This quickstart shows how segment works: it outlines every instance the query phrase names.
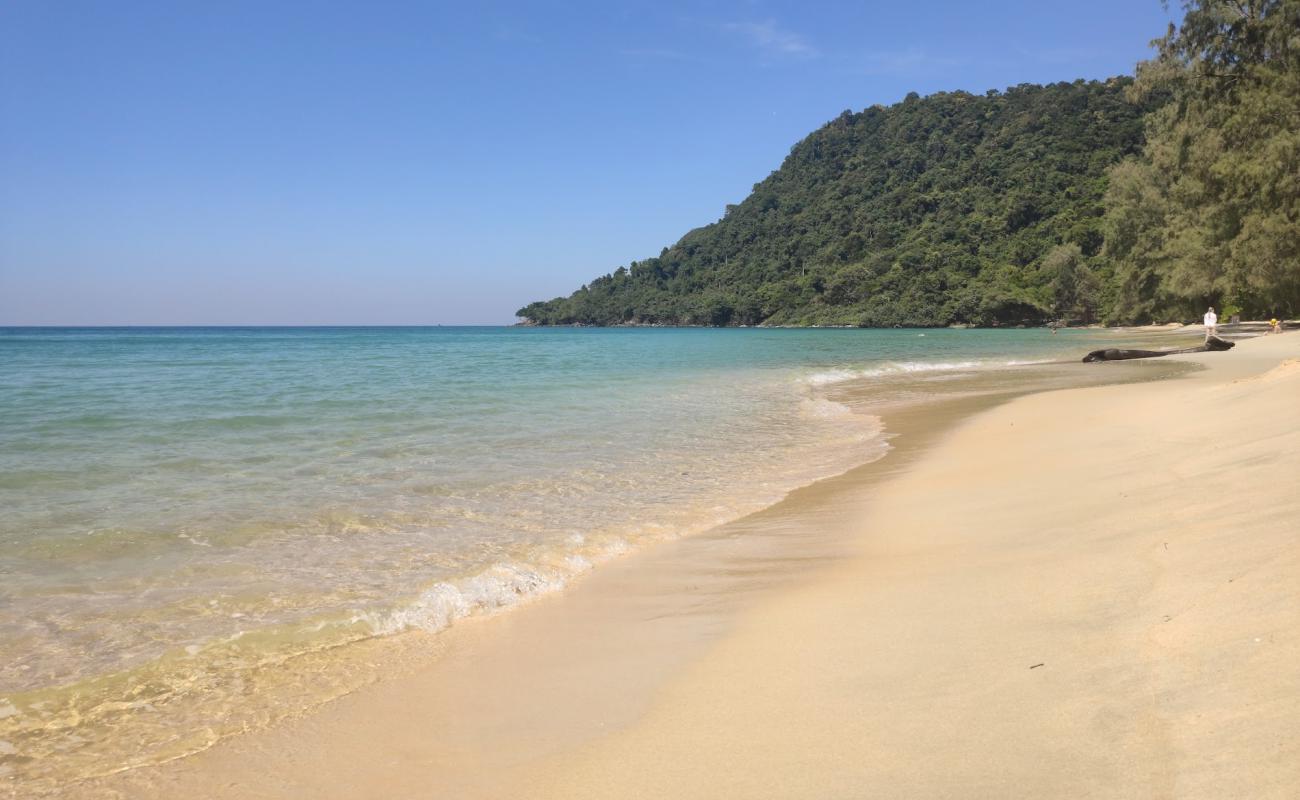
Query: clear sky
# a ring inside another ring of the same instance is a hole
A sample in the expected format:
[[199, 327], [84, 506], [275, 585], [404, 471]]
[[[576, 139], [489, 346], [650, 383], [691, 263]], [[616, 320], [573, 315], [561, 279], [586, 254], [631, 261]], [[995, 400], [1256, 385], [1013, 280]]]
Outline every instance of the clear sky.
[[899, 101], [910, 91], [969, 90], [1130, 73], [1171, 19], [1159, 0], [855, 2], [566, 2], [77, 2], [0, 0], [0, 324], [508, 324], [524, 303], [567, 293], [596, 275], [658, 252], [690, 229], [713, 221], [779, 164], [794, 142], [843, 111]]

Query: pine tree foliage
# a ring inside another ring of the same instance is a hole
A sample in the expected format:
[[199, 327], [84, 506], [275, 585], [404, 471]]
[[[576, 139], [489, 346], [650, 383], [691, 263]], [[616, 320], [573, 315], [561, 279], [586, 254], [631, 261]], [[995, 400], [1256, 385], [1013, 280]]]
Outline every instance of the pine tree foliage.
[[1192, 316], [1207, 303], [1256, 316], [1300, 314], [1300, 0], [1202, 0], [1186, 5], [1183, 23], [1155, 43], [1159, 55], [1140, 65], [1131, 95], [1142, 102], [1157, 94], [1173, 98], [1148, 115], [1146, 147], [1140, 157], [1125, 161], [1111, 170], [1106, 222], [1106, 252], [1115, 261], [1117, 294], [1114, 318], [1125, 321]]

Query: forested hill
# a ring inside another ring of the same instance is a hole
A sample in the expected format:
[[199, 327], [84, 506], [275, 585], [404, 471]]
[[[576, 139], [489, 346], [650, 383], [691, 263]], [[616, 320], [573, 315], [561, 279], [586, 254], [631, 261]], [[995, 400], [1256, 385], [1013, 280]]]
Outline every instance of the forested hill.
[[719, 221], [690, 232], [660, 254], [599, 277], [569, 296], [530, 304], [516, 313], [536, 324], [833, 324], [866, 326], [1036, 323], [1060, 317], [1089, 322], [1108, 303], [1109, 269], [1100, 258], [1107, 168], [1142, 149], [1144, 105], [1125, 101], [1127, 77], [1105, 81], [1023, 86], [979, 96], [961, 92], [909, 97], [897, 105], [844, 113], [794, 146], [783, 164]]
[[844, 114], [796, 145], [783, 165], [719, 221], [689, 233], [658, 256], [620, 268], [567, 297], [529, 305], [516, 313], [535, 324], [836, 324], [865, 326], [1034, 323], [1046, 320], [1139, 322], [1196, 319], [1209, 303], [1225, 318], [1239, 312], [1259, 319], [1300, 313], [1300, 0], [1185, 0], [1183, 21], [1155, 42], [1155, 57], [1137, 65], [1136, 78], [1012, 88], [1005, 93], [910, 95], [900, 104]]

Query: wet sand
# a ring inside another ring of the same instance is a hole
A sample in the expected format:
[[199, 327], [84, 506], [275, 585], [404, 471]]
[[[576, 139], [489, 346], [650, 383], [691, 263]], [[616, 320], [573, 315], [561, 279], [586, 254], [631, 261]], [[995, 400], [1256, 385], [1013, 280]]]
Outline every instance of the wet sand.
[[[1177, 380], [1035, 394], [1005, 402], [1017, 387], [965, 394], [885, 416], [896, 450], [881, 461], [796, 492], [779, 505], [701, 536], [669, 543], [606, 566], [571, 590], [497, 618], [473, 619], [426, 643], [384, 652], [395, 676], [287, 723], [224, 741], [196, 756], [68, 789], [67, 796], [194, 797], [752, 797], [1289, 796], [1300, 783], [1300, 752], [1286, 722], [1297, 718], [1300, 549], [1295, 540], [1300, 370], [1277, 364], [1300, 355], [1300, 336], [1246, 341], [1233, 353], [1196, 356], [1209, 369]], [[1113, 364], [1105, 379], [1154, 376], [1151, 365]]]

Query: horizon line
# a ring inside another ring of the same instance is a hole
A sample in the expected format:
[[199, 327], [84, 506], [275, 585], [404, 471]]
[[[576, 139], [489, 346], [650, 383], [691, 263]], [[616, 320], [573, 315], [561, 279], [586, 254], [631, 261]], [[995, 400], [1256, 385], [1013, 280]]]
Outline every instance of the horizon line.
[[0, 322], [0, 329], [9, 328], [268, 328], [272, 327], [291, 328], [316, 328], [375, 327], [409, 328], [424, 327], [514, 327], [520, 323], [123, 323], [119, 324], [105, 323], [82, 324], [68, 323], [50, 323], [20, 324]]

